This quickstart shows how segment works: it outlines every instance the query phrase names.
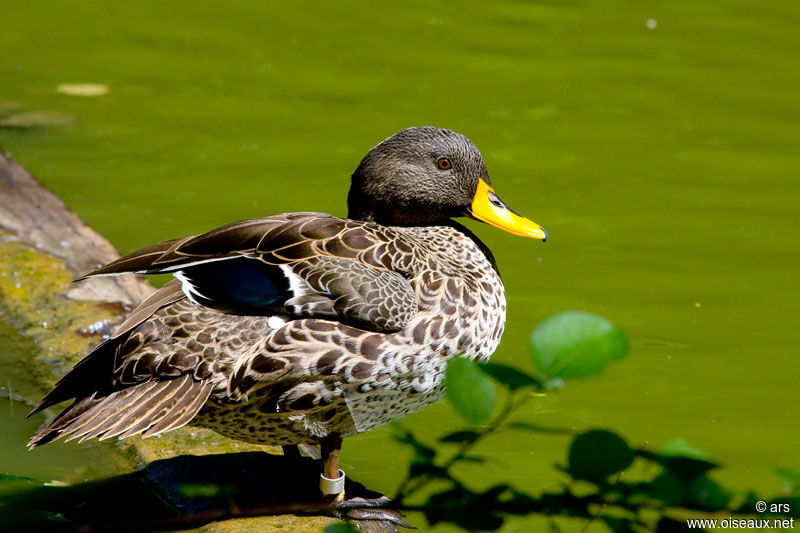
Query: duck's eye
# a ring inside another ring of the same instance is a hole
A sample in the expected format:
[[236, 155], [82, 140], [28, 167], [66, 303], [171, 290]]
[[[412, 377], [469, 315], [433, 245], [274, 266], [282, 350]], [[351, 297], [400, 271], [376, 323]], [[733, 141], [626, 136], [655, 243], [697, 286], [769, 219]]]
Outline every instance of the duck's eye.
[[436, 163], [439, 170], [448, 170], [452, 168], [452, 164], [450, 160], [447, 158], [439, 158]]

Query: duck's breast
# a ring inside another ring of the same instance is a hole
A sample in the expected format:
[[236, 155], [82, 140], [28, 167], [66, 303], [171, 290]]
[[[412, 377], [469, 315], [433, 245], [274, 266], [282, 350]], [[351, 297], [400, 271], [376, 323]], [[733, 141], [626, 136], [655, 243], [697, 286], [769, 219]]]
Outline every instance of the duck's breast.
[[416, 292], [420, 307], [417, 315], [409, 324], [404, 332], [416, 345], [432, 347], [441, 357], [447, 358], [458, 355], [482, 361], [488, 359], [498, 346], [505, 325], [506, 307], [504, 286], [495, 268], [477, 244], [469, 237], [452, 227], [433, 227], [429, 228], [417, 228], [413, 235], [418, 242], [415, 275], [411, 283]]

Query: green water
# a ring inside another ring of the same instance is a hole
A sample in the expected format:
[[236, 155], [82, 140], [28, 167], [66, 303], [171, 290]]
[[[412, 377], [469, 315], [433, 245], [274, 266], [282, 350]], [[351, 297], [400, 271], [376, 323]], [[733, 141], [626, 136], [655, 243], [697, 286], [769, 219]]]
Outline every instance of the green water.
[[[510, 322], [495, 360], [527, 367], [526, 337], [537, 321], [560, 310], [583, 309], [603, 314], [625, 328], [632, 338], [633, 354], [601, 378], [570, 384], [565, 391], [535, 403], [535, 422], [575, 428], [608, 427], [652, 448], [680, 436], [725, 464], [716, 477], [735, 488], [779, 492], [770, 464], [800, 468], [797, 345], [800, 177], [800, 68], [800, 6], [795, 2], [470, 2], [455, 6], [441, 2], [404, 3], [404, 7], [316, 2], [312, 5], [199, 2], [107, 6], [105, 2], [58, 3], [6, 1], [0, 43], [0, 110], [6, 115], [28, 110], [57, 111], [75, 117], [67, 126], [0, 130], [0, 144], [124, 253], [162, 239], [206, 230], [230, 221], [286, 211], [317, 210], [344, 215], [349, 174], [369, 147], [402, 127], [432, 123], [468, 135], [483, 152], [496, 189], [508, 203], [548, 229], [552, 239], [543, 245], [470, 223], [496, 255], [507, 286]], [[509, 480], [524, 490], [556, 488], [562, 480], [551, 465], [563, 461], [564, 438], [512, 435], [487, 442], [480, 451], [494, 458], [489, 469], [468, 470], [481, 484]], [[378, 490], [393, 492], [407, 459], [383, 428], [346, 441], [343, 458], [347, 473]], [[459, 426], [459, 419], [444, 403], [405, 420], [420, 436]], [[77, 97], [57, 93], [59, 83], [105, 83], [111, 91], [103, 97]], [[27, 435], [20, 435], [3, 447], [23, 447]], [[26, 470], [26, 463], [11, 463], [0, 470]], [[66, 457], [72, 446], [55, 444]]]

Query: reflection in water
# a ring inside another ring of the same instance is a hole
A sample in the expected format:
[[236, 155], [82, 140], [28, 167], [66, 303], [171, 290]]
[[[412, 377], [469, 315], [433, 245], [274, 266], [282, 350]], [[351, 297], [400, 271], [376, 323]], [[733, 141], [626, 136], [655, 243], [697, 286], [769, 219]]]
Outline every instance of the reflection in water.
[[[186, 529], [229, 518], [281, 514], [325, 514], [325, 505], [321, 503], [316, 488], [319, 478], [320, 466], [316, 461], [306, 458], [294, 460], [261, 452], [246, 452], [199, 456], [186, 455], [155, 461], [137, 472], [65, 487], [55, 486], [38, 486], [0, 500], [0, 530], [11, 531], [22, 529], [29, 531], [140, 531]], [[374, 498], [380, 496], [348, 478], [346, 489], [349, 497]]]

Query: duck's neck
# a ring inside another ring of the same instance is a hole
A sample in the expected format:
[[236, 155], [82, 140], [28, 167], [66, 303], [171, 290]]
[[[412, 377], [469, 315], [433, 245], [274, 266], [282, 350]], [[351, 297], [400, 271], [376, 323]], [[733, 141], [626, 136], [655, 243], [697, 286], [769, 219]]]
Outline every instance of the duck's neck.
[[451, 219], [440, 220], [432, 222], [419, 222], [409, 221], [401, 222], [392, 217], [385, 215], [381, 216], [381, 211], [372, 209], [368, 200], [360, 196], [351, 189], [348, 198], [348, 218], [350, 219], [376, 223], [387, 226], [448, 226], [458, 231], [474, 242], [483, 253], [495, 271], [500, 274], [494, 257], [491, 251], [476, 235], [463, 225]]
[[378, 203], [357, 189], [351, 188], [348, 194], [348, 219], [372, 222], [387, 226], [422, 226], [447, 225], [451, 217], [460, 216], [460, 212], [444, 213], [442, 207], [438, 205], [404, 204]]
[[375, 207], [369, 199], [362, 193], [353, 187], [351, 187], [348, 193], [347, 203], [348, 207], [348, 213], [347, 218], [351, 219], [384, 224], [377, 215]]
[[493, 254], [486, 244], [483, 243], [476, 235], [463, 225], [453, 220], [449, 220], [444, 225], [452, 227], [464, 235], [475, 243], [487, 259], [499, 277], [500, 276], [500, 272]]

